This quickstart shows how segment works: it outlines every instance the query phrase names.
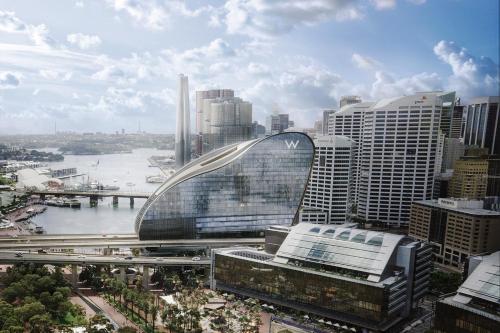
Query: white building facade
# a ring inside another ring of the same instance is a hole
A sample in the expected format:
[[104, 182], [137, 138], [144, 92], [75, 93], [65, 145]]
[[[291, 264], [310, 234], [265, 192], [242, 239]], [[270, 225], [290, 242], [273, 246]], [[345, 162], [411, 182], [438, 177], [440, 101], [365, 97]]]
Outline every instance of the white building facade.
[[349, 197], [352, 184], [352, 172], [353, 151], [355, 147], [354, 141], [344, 136], [319, 136], [315, 141], [315, 158], [308, 185], [304, 197], [303, 204], [303, 208], [299, 217], [301, 222], [336, 224], [343, 224], [348, 219], [351, 207]]

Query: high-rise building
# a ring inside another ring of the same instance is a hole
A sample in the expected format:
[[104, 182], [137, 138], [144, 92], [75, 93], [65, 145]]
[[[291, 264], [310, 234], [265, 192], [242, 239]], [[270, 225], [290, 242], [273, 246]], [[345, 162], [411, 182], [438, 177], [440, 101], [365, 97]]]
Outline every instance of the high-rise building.
[[341, 108], [347, 105], [361, 103], [362, 101], [360, 96], [356, 96], [350, 95], [352, 96], [342, 96], [340, 100], [340, 108]]
[[483, 209], [483, 201], [447, 198], [441, 198], [437, 200], [416, 201], [412, 204], [409, 231], [410, 236], [419, 240], [428, 242], [433, 246], [435, 262], [457, 269], [462, 269], [463, 264], [468, 256], [486, 252], [500, 250], [500, 212]]
[[364, 124], [363, 128], [357, 216], [361, 219], [396, 226], [407, 225], [410, 217], [411, 201], [432, 199], [436, 172], [436, 161], [440, 159], [437, 155], [439, 137], [441, 109], [444, 102], [448, 102], [453, 93], [428, 92], [397, 98], [381, 100], [364, 112]]
[[274, 112], [274, 113], [266, 117], [266, 132], [268, 135], [272, 135], [280, 133], [282, 133], [287, 129], [290, 127], [290, 123], [289, 116], [288, 114], [278, 114]]
[[328, 135], [336, 135], [345, 136], [353, 140], [356, 145], [353, 152], [352, 175], [352, 181], [351, 202], [357, 204], [358, 200], [359, 186], [360, 172], [362, 139], [363, 135], [364, 113], [375, 103], [368, 102], [355, 104], [346, 105], [337, 112], [329, 115], [328, 124]]
[[255, 120], [252, 124], [252, 138], [260, 138], [264, 136], [266, 132], [266, 127], [260, 124], [256, 121]]
[[251, 139], [252, 135], [252, 104], [234, 96], [234, 91], [229, 89], [216, 89], [218, 90], [196, 91], [197, 129], [197, 154], [201, 155], [213, 150], [229, 144], [245, 141]]
[[457, 198], [480, 199], [486, 197], [486, 192], [488, 180], [488, 161], [479, 157], [463, 157], [459, 160], [455, 161], [453, 169], [453, 174], [450, 180], [448, 191], [448, 195], [451, 197]]
[[407, 318], [428, 290], [432, 252], [430, 246], [402, 235], [356, 229], [351, 227], [300, 223], [286, 230], [271, 228], [274, 232], [268, 238], [266, 230], [266, 249], [274, 251], [267, 252], [248, 247], [237, 247], [212, 250], [211, 288], [258, 299], [263, 302], [313, 314], [325, 321], [333, 321], [332, 327], [343, 327], [342, 332], [396, 332], [396, 324]]
[[325, 110], [323, 111], [322, 126], [323, 126], [322, 131], [322, 135], [328, 135], [328, 129], [329, 119], [330, 115], [336, 112], [336, 110], [332, 109], [330, 110]]
[[136, 219], [135, 229], [140, 239], [155, 239], [198, 238], [241, 236], [254, 237], [262, 234], [268, 225], [283, 225], [288, 226], [298, 219], [298, 210], [304, 194], [314, 157], [314, 145], [309, 137], [300, 133], [285, 133], [232, 145], [207, 153], [173, 175], [149, 198], [141, 209]]
[[191, 146], [190, 123], [189, 93], [188, 81], [188, 77], [182, 74], [179, 75], [177, 110], [176, 129], [175, 144], [176, 166], [178, 169], [182, 167], [191, 160]]
[[474, 145], [483, 148], [489, 148], [489, 154], [500, 154], [500, 96], [490, 96], [488, 97], [480, 97], [473, 99], [466, 109], [466, 116], [465, 129], [463, 138], [466, 145]]
[[[352, 176], [351, 172], [354, 144], [352, 140], [343, 136], [321, 136], [314, 139], [315, 147], [315, 157], [312, 170], [303, 203], [304, 214], [307, 214], [307, 219], [302, 218], [302, 222], [323, 222], [326, 215], [326, 223], [333, 224], [342, 224], [346, 222], [347, 214], [350, 213], [351, 204], [349, 198]], [[325, 215], [319, 215], [320, 220], [316, 221], [312, 220], [312, 209], [323, 212]]]
[[441, 167], [441, 172], [446, 172], [446, 171], [454, 168], [455, 161], [459, 160], [460, 158], [464, 156], [465, 152], [465, 146], [460, 139], [456, 138], [445, 138], [444, 145], [443, 155], [443, 159]]
[[436, 311], [434, 317], [434, 327], [433, 332], [438, 333], [469, 333], [473, 332], [482, 333], [492, 333], [500, 331], [500, 279], [499, 274], [500, 252], [496, 252], [488, 255], [477, 256], [469, 258], [466, 271], [467, 277], [463, 284], [460, 286], [455, 295], [448, 296], [439, 300], [436, 304]]

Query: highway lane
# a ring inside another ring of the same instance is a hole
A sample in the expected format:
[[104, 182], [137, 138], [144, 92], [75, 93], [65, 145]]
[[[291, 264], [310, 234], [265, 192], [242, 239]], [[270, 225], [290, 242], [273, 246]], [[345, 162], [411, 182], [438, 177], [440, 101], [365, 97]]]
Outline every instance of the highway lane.
[[100, 256], [92, 255], [80, 255], [48, 254], [24, 253], [20, 257], [14, 252], [5, 252], [0, 252], [0, 264], [11, 264], [27, 262], [28, 263], [53, 264], [61, 264], [66, 265], [73, 264], [80, 265], [99, 264], [103, 265], [126, 266], [140, 265], [153, 266], [209, 266], [212, 261], [208, 258], [204, 257], [199, 260], [194, 260], [190, 257], [133, 257], [130, 259], [125, 259], [125, 257]]
[[20, 235], [16, 237], [8, 236], [0, 237], [0, 243], [17, 243], [29, 240], [30, 242], [35, 241], [35, 242], [52, 241], [74, 241], [101, 240], [110, 239], [119, 240], [137, 240], [138, 238], [136, 234], [56, 234], [54, 235]]
[[201, 247], [225, 247], [237, 245], [262, 245], [266, 242], [264, 238], [223, 238], [221, 239], [188, 239], [166, 240], [144, 240], [132, 239], [128, 240], [114, 239], [100, 239], [96, 240], [80, 239], [59, 240], [51, 241], [39, 241], [28, 239], [16, 239], [16, 242], [0, 242], [0, 250], [23, 249], [48, 249], [53, 248], [57, 249], [80, 248], [143, 248], [147, 247], [156, 248], [164, 248]]

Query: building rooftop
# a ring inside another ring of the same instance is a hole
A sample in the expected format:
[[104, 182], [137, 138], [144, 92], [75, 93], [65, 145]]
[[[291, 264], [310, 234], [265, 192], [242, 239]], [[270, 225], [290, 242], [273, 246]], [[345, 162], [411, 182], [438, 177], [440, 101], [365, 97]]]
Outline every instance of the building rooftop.
[[405, 236], [332, 225], [321, 225], [301, 223], [293, 227], [276, 254], [274, 261], [284, 263], [296, 260], [315, 263], [328, 266], [360, 272], [368, 274], [367, 280], [374, 282], [381, 282], [383, 273], [387, 271], [390, 260], [398, 245], [402, 243]]
[[[452, 207], [451, 205], [441, 203], [437, 200], [433, 199], [431, 200], [427, 200], [417, 201], [413, 203], [431, 207], [436, 208], [444, 209], [465, 214], [470, 215], [479, 216], [500, 217], [500, 212], [485, 209], [481, 208], [474, 208], [460, 207], [460, 205], [456, 207]], [[461, 200], [451, 199], [450, 200], [460, 201]]]
[[500, 250], [490, 255], [483, 256], [481, 262], [474, 270], [460, 287], [458, 290], [458, 294], [477, 298], [500, 305]]

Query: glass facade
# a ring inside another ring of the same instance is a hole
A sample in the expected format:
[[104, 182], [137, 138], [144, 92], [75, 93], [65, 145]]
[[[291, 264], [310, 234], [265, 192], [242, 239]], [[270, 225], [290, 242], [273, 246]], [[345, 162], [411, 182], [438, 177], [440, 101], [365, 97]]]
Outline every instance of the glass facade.
[[[314, 145], [307, 135], [300, 133], [283, 133], [256, 141], [247, 149], [242, 152], [234, 146], [211, 155], [209, 160], [203, 158], [190, 164], [180, 171], [187, 172], [191, 169], [203, 168], [208, 171], [188, 177], [181, 177], [180, 181], [166, 188], [162, 187], [147, 202], [137, 218], [136, 229], [140, 239], [205, 238], [209, 237], [250, 236], [260, 234], [270, 225], [291, 225], [297, 213], [309, 176], [314, 156]], [[218, 161], [232, 155], [236, 156], [221, 166]], [[210, 168], [212, 162], [215, 168]]]
[[225, 255], [215, 254], [215, 262], [214, 277], [217, 289], [234, 291], [244, 294], [277, 303], [283, 303], [290, 307], [297, 308], [304, 306], [310, 311], [330, 317], [360, 324], [370, 322], [374, 325], [386, 322], [400, 314], [397, 310], [389, 315], [387, 309], [389, 294], [388, 288], [341, 279], [318, 272], [309, 271], [299, 268], [278, 266], [267, 263], [247, 260]]

